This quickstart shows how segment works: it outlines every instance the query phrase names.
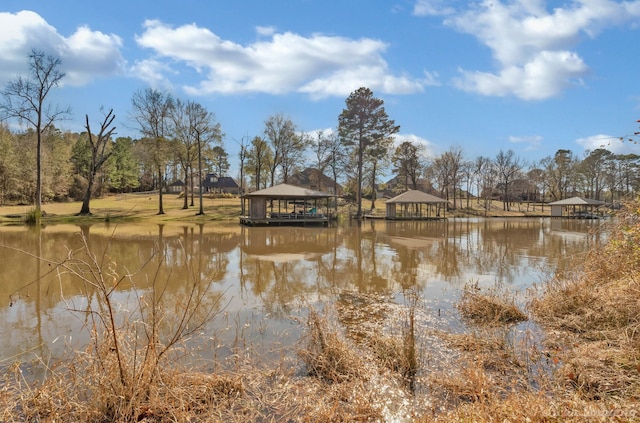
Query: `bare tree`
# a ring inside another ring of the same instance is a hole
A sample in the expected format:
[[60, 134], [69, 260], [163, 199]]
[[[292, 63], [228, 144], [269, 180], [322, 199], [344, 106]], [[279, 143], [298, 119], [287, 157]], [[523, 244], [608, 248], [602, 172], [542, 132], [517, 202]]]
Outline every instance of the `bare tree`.
[[325, 171], [330, 164], [331, 154], [331, 137], [333, 134], [327, 134], [323, 131], [317, 131], [311, 140], [311, 147], [315, 156], [314, 164], [317, 171], [317, 178], [316, 185], [318, 190], [322, 190], [321, 181], [321, 175], [323, 175]]
[[[533, 162], [530, 167], [527, 173], [527, 177], [531, 183], [535, 186], [535, 201], [541, 203], [541, 211], [544, 212], [544, 205], [546, 194], [546, 185], [545, 181], [546, 179], [546, 175], [544, 170], [538, 162]], [[535, 211], [535, 205], [534, 208]]]
[[[468, 209], [470, 208], [470, 204], [471, 188], [473, 184], [474, 180], [474, 171], [473, 162], [468, 160], [463, 161], [461, 168], [464, 180], [466, 183], [466, 208]], [[460, 192], [460, 196], [461, 194], [460, 201], [462, 205], [462, 188]]]
[[294, 167], [304, 161], [303, 153], [308, 144], [307, 138], [296, 133], [296, 128], [292, 121], [281, 114], [277, 114], [269, 117], [265, 122], [264, 135], [272, 150], [272, 155], [269, 164], [271, 186], [275, 185], [275, 179], [278, 169], [280, 170], [283, 182], [287, 182], [288, 175]]
[[169, 134], [171, 112], [174, 106], [174, 101], [172, 96], [168, 93], [159, 91], [155, 89], [147, 88], [148, 89], [138, 91], [132, 96], [133, 118], [139, 127], [141, 133], [152, 142], [151, 158], [157, 175], [158, 181], [159, 200], [158, 215], [164, 214], [163, 203], [164, 173], [168, 157], [167, 137]]
[[482, 156], [478, 156], [473, 160], [472, 165], [472, 171], [474, 184], [476, 189], [475, 191], [476, 199], [476, 203], [480, 204], [481, 191], [482, 179], [482, 173], [485, 169], [486, 163], [491, 160]]
[[260, 190], [262, 185], [261, 182], [266, 179], [265, 174], [268, 169], [268, 163], [272, 160], [271, 158], [273, 153], [266, 141], [262, 138], [257, 136], [251, 141], [251, 145], [248, 149], [247, 154], [247, 166], [252, 172], [252, 177], [254, 180], [255, 189]]
[[509, 149], [506, 153], [502, 150], [500, 150], [495, 159], [495, 164], [499, 179], [499, 184], [501, 185], [503, 193], [503, 211], [510, 211], [510, 205], [509, 190], [512, 182], [521, 171], [525, 164], [523, 160], [516, 156], [513, 150]]
[[452, 146], [449, 150], [434, 160], [431, 166], [433, 175], [439, 186], [441, 195], [449, 201], [450, 192], [453, 191], [453, 209], [457, 207], [456, 193], [462, 179], [462, 175], [463, 155], [461, 147], [457, 146]]
[[55, 121], [70, 113], [70, 107], [63, 108], [51, 106], [47, 101], [48, 96], [53, 88], [57, 87], [66, 74], [59, 70], [61, 63], [59, 58], [34, 49], [28, 57], [30, 76], [19, 76], [14, 80], [8, 83], [2, 93], [4, 100], [0, 108], [5, 119], [17, 119], [30, 125], [35, 131], [37, 139], [36, 154], [36, 181], [35, 206], [37, 218], [41, 215], [42, 207], [42, 137], [53, 125]]
[[[338, 178], [344, 171], [344, 169], [348, 160], [348, 156], [345, 151], [345, 147], [336, 133], [333, 133], [327, 137], [328, 147], [328, 166], [331, 170], [334, 185], [333, 189], [333, 193], [337, 195], [338, 193]], [[336, 209], [337, 207], [337, 201], [336, 203]]]
[[197, 149], [198, 163], [199, 199], [199, 215], [204, 215], [203, 202], [203, 190], [202, 186], [203, 176], [203, 150], [214, 143], [218, 145], [222, 145], [222, 139], [223, 135], [220, 124], [216, 120], [215, 115], [211, 112], [207, 111], [203, 106], [198, 103], [189, 103], [190, 105], [188, 112], [192, 119], [192, 125], [191, 129], [195, 135]]
[[377, 179], [379, 175], [384, 174], [384, 170], [390, 166], [390, 150], [393, 143], [393, 138], [388, 137], [386, 138], [382, 138], [379, 142], [369, 146], [366, 151], [366, 162], [370, 171], [371, 183], [370, 181], [371, 191], [371, 210], [375, 210], [375, 202], [377, 198]]
[[196, 163], [197, 153], [197, 142], [195, 138], [195, 132], [192, 130], [195, 118], [191, 112], [193, 105], [189, 102], [184, 102], [178, 99], [175, 103], [171, 113], [172, 125], [172, 133], [176, 142], [175, 149], [175, 155], [183, 171], [184, 183], [184, 188], [183, 209], [189, 208], [188, 199], [189, 186], [193, 194], [193, 186], [192, 169]]
[[[239, 176], [240, 182], [240, 189], [239, 193], [242, 197], [245, 193], [245, 179], [244, 175], [245, 163], [247, 158], [248, 152], [248, 147], [246, 144], [246, 140], [244, 136], [239, 144], [240, 148], [238, 155], [240, 162], [240, 172]], [[245, 204], [244, 200], [241, 200], [241, 216], [245, 216]]]
[[109, 158], [111, 153], [107, 151], [107, 147], [116, 128], [112, 126], [115, 119], [112, 108], [105, 116], [100, 126], [100, 130], [96, 136], [92, 134], [88, 115], [86, 115], [86, 122], [85, 127], [87, 131], [87, 136], [91, 154], [87, 185], [79, 215], [90, 215], [90, 201], [96, 176], [104, 164]]

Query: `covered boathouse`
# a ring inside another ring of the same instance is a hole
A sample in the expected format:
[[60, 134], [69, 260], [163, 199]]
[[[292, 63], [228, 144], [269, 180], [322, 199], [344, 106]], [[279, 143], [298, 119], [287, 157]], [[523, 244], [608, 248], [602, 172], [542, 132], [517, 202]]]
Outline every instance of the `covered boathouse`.
[[432, 195], [419, 190], [409, 190], [401, 194], [386, 201], [386, 213], [385, 218], [388, 220], [420, 220], [445, 219], [447, 200]]
[[335, 199], [335, 195], [287, 184], [281, 184], [249, 193], [241, 197], [243, 204], [243, 210], [248, 210], [248, 214], [240, 217], [240, 223], [249, 226], [293, 226], [322, 225], [327, 226], [329, 221], [333, 219], [330, 207], [331, 200]]
[[[548, 203], [551, 208], [551, 217], [561, 217], [586, 219], [600, 218], [605, 216], [601, 213], [598, 213], [597, 209], [602, 206], [606, 205], [607, 203], [598, 200], [580, 197], [577, 196]], [[564, 215], [564, 209], [567, 209], [568, 213]]]

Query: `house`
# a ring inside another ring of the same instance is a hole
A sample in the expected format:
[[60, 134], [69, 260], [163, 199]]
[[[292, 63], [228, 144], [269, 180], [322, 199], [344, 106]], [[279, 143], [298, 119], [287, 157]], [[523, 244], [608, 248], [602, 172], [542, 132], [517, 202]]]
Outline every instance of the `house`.
[[180, 180], [175, 180], [175, 181], [168, 185], [167, 186], [166, 192], [169, 193], [179, 194], [183, 192], [185, 184]]
[[202, 183], [202, 187], [204, 192], [211, 193], [227, 193], [236, 195], [240, 193], [240, 188], [237, 182], [233, 178], [226, 176], [220, 176], [220, 177], [213, 173], [211, 173], [206, 175]]
[[341, 196], [343, 193], [343, 187], [335, 181], [318, 170], [313, 168], [307, 168], [302, 171], [289, 176], [286, 183], [292, 185], [317, 191], [323, 191], [333, 195]]
[[508, 199], [504, 199], [504, 183], [499, 183], [493, 188], [491, 188], [487, 191], [483, 192], [483, 196], [499, 201], [540, 201], [541, 199], [536, 185], [528, 179], [516, 179], [509, 182], [508, 191]]

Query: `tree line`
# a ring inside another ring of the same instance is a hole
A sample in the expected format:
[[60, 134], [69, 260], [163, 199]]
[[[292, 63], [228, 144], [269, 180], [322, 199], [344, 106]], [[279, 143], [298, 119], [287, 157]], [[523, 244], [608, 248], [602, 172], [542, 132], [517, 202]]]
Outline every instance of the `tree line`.
[[[401, 127], [386, 113], [383, 102], [368, 88], [362, 87], [349, 94], [334, 131], [301, 132], [292, 120], [279, 112], [265, 119], [263, 133], [239, 141], [239, 182], [242, 193], [288, 182], [291, 176], [307, 167], [317, 170], [316, 175], [328, 175], [334, 187], [324, 186], [319, 176], [315, 185], [318, 190], [331, 189], [338, 193], [338, 182], [342, 183], [343, 193], [357, 204], [356, 217], [363, 216], [362, 199], [369, 198], [374, 209], [378, 193], [399, 193], [409, 189], [421, 189], [447, 199], [453, 208], [469, 207], [472, 200], [489, 204], [492, 199], [501, 199], [507, 211], [513, 202], [557, 200], [576, 195], [613, 202], [627, 195], [637, 193], [640, 185], [640, 157], [636, 155], [616, 155], [603, 148], [588, 152], [580, 159], [571, 150], [560, 149], [553, 155], [529, 164], [511, 150], [501, 151], [494, 157], [466, 158], [463, 150], [455, 145], [436, 157], [428, 156], [423, 144], [409, 141], [393, 142]], [[89, 200], [94, 196], [135, 191], [158, 191], [158, 214], [164, 213], [163, 193], [168, 181], [179, 180], [185, 184], [183, 209], [194, 205], [196, 191], [202, 215], [202, 177], [209, 172], [225, 177], [230, 169], [229, 156], [223, 143], [224, 133], [214, 114], [199, 103], [176, 98], [168, 92], [147, 88], [132, 94], [130, 117], [140, 134], [140, 138], [117, 137], [114, 110], [102, 111], [102, 119], [93, 131], [89, 115], [85, 115], [85, 131], [77, 133], [59, 131], [54, 124], [70, 112], [69, 108], [52, 107], [47, 96], [64, 78], [58, 58], [33, 49], [28, 58], [30, 73], [9, 82], [2, 92], [0, 136], [0, 204], [34, 204], [39, 212], [43, 201], [83, 200], [80, 214], [90, 214]], [[11, 130], [8, 123], [23, 123], [22, 131]]]

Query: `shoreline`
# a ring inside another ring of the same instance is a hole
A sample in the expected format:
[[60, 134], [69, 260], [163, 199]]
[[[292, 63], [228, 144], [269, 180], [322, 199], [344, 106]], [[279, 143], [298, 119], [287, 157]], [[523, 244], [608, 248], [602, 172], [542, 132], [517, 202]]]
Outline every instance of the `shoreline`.
[[[114, 195], [93, 199], [90, 204], [92, 215], [78, 215], [83, 202], [47, 203], [42, 206], [43, 215], [41, 219], [42, 224], [65, 223], [89, 223], [102, 221], [113, 222], [127, 222], [144, 221], [161, 223], [175, 221], [200, 223], [213, 221], [218, 222], [235, 222], [241, 215], [240, 197], [203, 197], [203, 215], [198, 215], [199, 203], [184, 209], [184, 198], [174, 194], [164, 194], [163, 199], [164, 214], [158, 214], [158, 196], [153, 194], [149, 195], [135, 193]], [[550, 217], [550, 207], [544, 206], [545, 212], [534, 210], [542, 207], [538, 204], [531, 211], [503, 211], [502, 202], [493, 201], [490, 212], [486, 214], [484, 209], [475, 207], [470, 209], [462, 208], [448, 212], [447, 218], [533, 218]], [[26, 224], [26, 216], [35, 209], [33, 205], [12, 205], [8, 206], [0, 206], [0, 225], [15, 224]], [[338, 220], [347, 219], [350, 214], [350, 205], [339, 207]], [[377, 210], [384, 211], [384, 201], [377, 200]]]

